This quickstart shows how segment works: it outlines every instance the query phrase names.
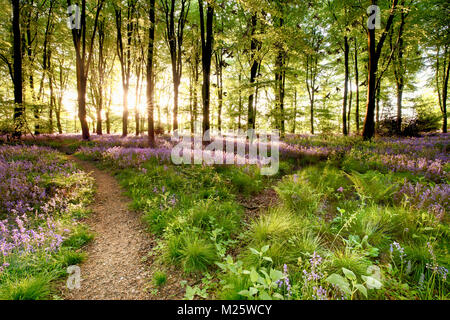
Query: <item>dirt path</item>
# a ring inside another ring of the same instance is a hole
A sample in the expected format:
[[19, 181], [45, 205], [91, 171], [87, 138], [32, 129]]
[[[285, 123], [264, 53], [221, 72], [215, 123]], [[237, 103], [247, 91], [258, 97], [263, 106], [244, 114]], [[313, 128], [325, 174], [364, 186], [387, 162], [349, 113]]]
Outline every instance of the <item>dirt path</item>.
[[129, 199], [122, 195], [122, 191], [116, 180], [109, 174], [100, 170], [90, 163], [78, 160], [74, 157], [69, 158], [79, 164], [81, 168], [87, 172], [91, 172], [92, 177], [96, 179], [97, 191], [95, 200], [91, 206], [92, 214], [86, 222], [95, 234], [95, 239], [87, 248], [88, 260], [81, 265], [81, 289], [72, 291], [65, 290], [64, 298], [72, 300], [133, 300], [152, 299], [145, 290], [149, 277], [148, 267], [142, 261], [142, 257], [151, 250], [151, 240], [142, 223], [138, 214], [128, 209]]

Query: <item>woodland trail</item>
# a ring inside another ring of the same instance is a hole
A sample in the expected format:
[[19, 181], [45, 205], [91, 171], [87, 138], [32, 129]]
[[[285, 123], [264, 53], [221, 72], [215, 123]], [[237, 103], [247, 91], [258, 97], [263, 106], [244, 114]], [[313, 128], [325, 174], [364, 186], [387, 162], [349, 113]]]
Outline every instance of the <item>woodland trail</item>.
[[86, 248], [88, 256], [86, 261], [81, 264], [81, 289], [70, 291], [66, 288], [63, 293], [64, 299], [73, 300], [138, 300], [151, 299], [146, 291], [149, 274], [148, 266], [143, 263], [142, 258], [152, 249], [151, 240], [138, 214], [129, 209], [130, 200], [122, 194], [122, 190], [116, 180], [108, 173], [98, 169], [91, 163], [79, 160], [71, 156], [70, 159], [75, 162], [95, 179], [97, 188], [95, 199], [90, 207], [92, 212], [86, 222], [95, 234], [95, 238]]

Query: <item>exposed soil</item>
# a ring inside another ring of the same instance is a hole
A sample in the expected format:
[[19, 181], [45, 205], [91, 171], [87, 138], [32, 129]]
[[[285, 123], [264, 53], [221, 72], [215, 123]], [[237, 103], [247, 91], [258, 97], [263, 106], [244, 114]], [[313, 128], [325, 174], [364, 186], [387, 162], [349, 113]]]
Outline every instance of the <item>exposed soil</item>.
[[152, 250], [152, 240], [140, 219], [139, 214], [129, 209], [130, 200], [122, 194], [120, 187], [114, 177], [100, 170], [90, 163], [78, 160], [74, 157], [69, 158], [76, 163], [85, 171], [90, 172], [92, 177], [96, 180], [97, 190], [96, 198], [91, 207], [93, 213], [85, 222], [95, 234], [95, 239], [85, 248], [89, 258], [81, 266], [81, 289], [71, 291], [63, 289], [63, 298], [71, 300], [134, 300], [153, 299], [147, 291], [150, 273], [149, 265], [145, 263], [143, 258]]
[[271, 187], [265, 189], [261, 192], [257, 194], [250, 197], [246, 197], [241, 195], [238, 195], [237, 199], [240, 204], [245, 208], [246, 213], [244, 218], [246, 222], [250, 222], [250, 221], [258, 216], [263, 211], [267, 209], [275, 206], [281, 202], [275, 190]]

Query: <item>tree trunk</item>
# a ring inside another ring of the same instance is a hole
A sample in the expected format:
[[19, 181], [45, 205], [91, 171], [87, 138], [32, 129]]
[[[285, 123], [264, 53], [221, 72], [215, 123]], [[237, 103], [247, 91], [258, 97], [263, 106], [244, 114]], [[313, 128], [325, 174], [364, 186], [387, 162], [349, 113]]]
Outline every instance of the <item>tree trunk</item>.
[[[103, 0], [98, 0], [98, 4], [96, 8], [96, 12], [93, 32], [91, 36], [89, 50], [86, 58], [86, 0], [82, 0], [81, 9], [80, 30], [72, 29], [72, 34], [76, 55], [77, 84], [78, 100], [78, 114], [81, 124], [83, 140], [89, 140], [90, 136], [88, 124], [86, 118], [86, 91], [87, 81], [93, 50], [93, 46], [97, 29], [99, 16], [103, 5]], [[71, 1], [67, 0], [68, 6], [71, 6]]]
[[[403, 32], [406, 21], [406, 15], [408, 14], [402, 11], [401, 16], [401, 21], [399, 29], [398, 42], [398, 54], [396, 58], [398, 64], [398, 68], [394, 66], [394, 73], [396, 81], [397, 97], [397, 132], [399, 135], [402, 131], [402, 105], [404, 86], [404, 72], [405, 72], [403, 64], [404, 42], [403, 36]], [[404, 1], [402, 1], [401, 5], [404, 5]]]
[[359, 100], [360, 96], [359, 85], [359, 76], [358, 61], [358, 57], [357, 40], [355, 36], [355, 74], [356, 94], [356, 99], [355, 118], [357, 134], [359, 135], [360, 133], [360, 114], [359, 107], [360, 103]]
[[58, 132], [60, 134], [62, 134], [63, 133], [61, 121], [61, 105], [62, 105], [61, 101], [58, 101], [58, 106], [55, 111], [56, 121]]
[[443, 119], [443, 127], [442, 129], [443, 133], [447, 133], [447, 103], [448, 91], [448, 87], [450, 72], [450, 60], [449, 60], [446, 71], [444, 72], [445, 76], [444, 75], [443, 92], [443, 99], [442, 103], [443, 107], [442, 109]]
[[[86, 95], [87, 81], [86, 77], [82, 76], [79, 78], [78, 97], [78, 106], [79, 104], [78, 116], [80, 121], [82, 132], [82, 136], [83, 140], [88, 140], [90, 139], [90, 135], [89, 128], [86, 118]], [[83, 74], [84, 72], [84, 67], [83, 69]], [[83, 62], [79, 62], [80, 64]]]
[[342, 116], [343, 122], [342, 124], [343, 128], [343, 135], [346, 136], [348, 135], [347, 120], [347, 111], [348, 95], [349, 73], [349, 47], [348, 38], [346, 35], [344, 38], [344, 53], [345, 59], [344, 57], [345, 69], [345, 80], [344, 89], [343, 108], [343, 112]]
[[241, 86], [242, 76], [240, 71], [239, 73], [239, 94], [238, 117], [238, 130], [241, 130], [242, 128], [241, 122], [242, 106], [243, 108], [242, 99], [242, 91]]
[[203, 0], [199, 0], [200, 22], [202, 49], [203, 82], [202, 92], [203, 108], [203, 135], [206, 136], [206, 140], [209, 140], [209, 134], [208, 134], [210, 127], [210, 82], [211, 64], [212, 56], [213, 34], [213, 29], [214, 9], [213, 5], [209, 2], [207, 3], [206, 24], [205, 24], [203, 11]]
[[194, 127], [195, 119], [194, 121], [193, 102], [193, 85], [194, 87], [193, 80], [194, 76], [193, 75], [193, 69], [191, 66], [191, 71], [189, 77], [189, 108], [190, 126], [190, 130], [191, 134], [194, 134]]
[[174, 80], [174, 97], [173, 116], [173, 132], [176, 132], [178, 129], [178, 111], [179, 93], [179, 89], [180, 81], [178, 80]]
[[23, 128], [23, 116], [25, 110], [23, 106], [23, 90], [22, 67], [21, 33], [20, 28], [20, 0], [12, 0], [13, 20], [12, 18], [13, 40], [14, 38], [13, 44], [14, 60], [13, 64], [14, 74], [14, 104], [15, 102], [14, 111], [14, 137], [19, 138], [21, 137]]
[[[347, 131], [350, 136], [351, 130], [351, 113], [352, 109], [353, 91], [351, 87], [350, 89], [349, 100], [348, 105], [347, 122]], [[349, 77], [349, 78], [349, 82], [351, 85], [352, 81], [351, 77]]]
[[375, 29], [368, 29], [368, 50], [369, 54], [368, 75], [368, 86], [367, 107], [366, 114], [363, 131], [363, 137], [366, 141], [372, 139], [375, 133], [375, 124], [376, 92], [376, 76], [378, 64], [378, 58], [376, 54], [375, 33]]
[[379, 122], [380, 120], [380, 109], [381, 91], [381, 81], [377, 87], [376, 92], [376, 123], [376, 127]]
[[[392, 26], [395, 15], [395, 12], [397, 8], [398, 0], [393, 0], [389, 18], [388, 19], [384, 30], [377, 45], [375, 34], [375, 28], [368, 28], [368, 50], [369, 54], [368, 73], [368, 83], [367, 106], [366, 115], [364, 124], [363, 135], [364, 140], [369, 140], [373, 138], [375, 134], [375, 118], [376, 98], [377, 84], [378, 80], [377, 75], [379, 58], [387, 35]], [[371, 0], [372, 5], [377, 5], [377, 0]]]
[[174, 91], [173, 121], [173, 130], [174, 132], [178, 130], [178, 101], [179, 89], [182, 73], [182, 56], [183, 34], [190, 5], [190, 1], [185, 0], [181, 0], [181, 8], [179, 13], [177, 26], [175, 28], [175, 7], [176, 5], [175, 0], [170, 0], [170, 5], [168, 0], [164, 0], [161, 2], [165, 16], [166, 28], [166, 38], [169, 48], [172, 68]]
[[50, 97], [49, 114], [49, 133], [52, 134], [54, 133], [53, 114], [54, 108], [55, 110], [56, 100], [54, 92], [53, 81], [53, 80], [51, 60], [51, 52], [50, 50], [48, 58], [49, 78]]
[[223, 53], [222, 49], [218, 49], [219, 52], [216, 52], [216, 70], [217, 86], [218, 92], [217, 90], [218, 98], [218, 127], [219, 133], [222, 129], [222, 119], [223, 97], [223, 76], [222, 71], [223, 65], [222, 67], [223, 61]]
[[128, 107], [128, 93], [129, 89], [127, 85], [126, 84], [123, 88], [123, 106], [122, 125], [122, 136], [125, 137], [128, 135], [128, 118], [129, 114]]
[[150, 6], [149, 17], [150, 21], [149, 36], [148, 50], [147, 61], [147, 97], [148, 119], [148, 143], [151, 148], [155, 147], [155, 141], [154, 118], [154, 67], [154, 46], [156, 21], [155, 18], [155, 0], [150, 0]]
[[297, 115], [297, 87], [294, 87], [294, 108], [293, 121], [292, 134], [294, 134], [296, 133]]
[[250, 88], [251, 92], [248, 99], [248, 118], [247, 129], [255, 129], [254, 106], [254, 96], [255, 90], [253, 86], [256, 80], [257, 72], [259, 68], [259, 64], [258, 59], [256, 56], [258, 47], [258, 44], [257, 40], [254, 36], [256, 31], [257, 21], [257, 13], [253, 13], [251, 20], [251, 57], [252, 63], [250, 75]]

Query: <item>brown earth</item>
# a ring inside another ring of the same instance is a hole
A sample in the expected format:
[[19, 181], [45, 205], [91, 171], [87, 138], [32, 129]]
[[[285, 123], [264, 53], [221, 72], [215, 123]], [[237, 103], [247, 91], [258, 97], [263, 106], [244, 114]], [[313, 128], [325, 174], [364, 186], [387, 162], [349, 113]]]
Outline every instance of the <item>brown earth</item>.
[[105, 172], [100, 170], [90, 163], [70, 157], [72, 161], [76, 162], [84, 171], [89, 172], [96, 182], [97, 190], [95, 200], [91, 206], [92, 214], [85, 222], [95, 234], [95, 239], [85, 248], [89, 258], [81, 265], [81, 289], [75, 290], [63, 289], [63, 299], [76, 300], [134, 300], [153, 299], [147, 291], [150, 273], [149, 266], [144, 263], [143, 259], [152, 249], [152, 240], [140, 219], [139, 214], [129, 209], [130, 200], [121, 193], [123, 192], [114, 177]]

